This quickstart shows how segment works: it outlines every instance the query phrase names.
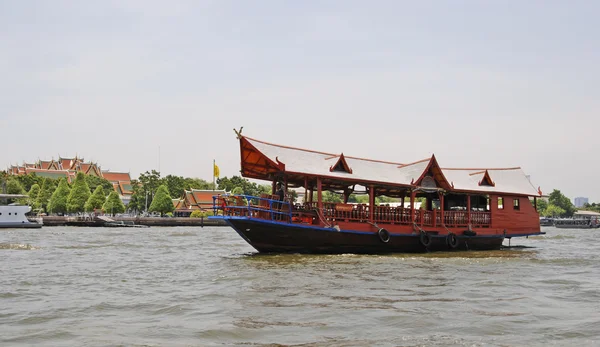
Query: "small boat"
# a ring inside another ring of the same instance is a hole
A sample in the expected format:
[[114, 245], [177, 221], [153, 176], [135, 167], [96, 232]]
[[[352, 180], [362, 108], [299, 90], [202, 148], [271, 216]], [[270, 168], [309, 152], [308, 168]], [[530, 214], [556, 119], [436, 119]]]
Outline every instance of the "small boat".
[[[223, 219], [246, 241], [259, 252], [272, 253], [382, 253], [501, 249], [504, 239], [544, 234], [540, 229], [539, 215], [536, 210], [537, 198], [542, 196], [541, 189], [534, 187], [521, 168], [442, 168], [434, 156], [412, 163], [402, 163], [359, 158], [269, 143], [241, 135], [241, 130], [236, 132], [240, 147], [242, 177], [272, 182], [272, 194], [257, 195], [213, 196], [215, 217]], [[297, 203], [291, 200], [288, 189], [304, 189], [305, 202]], [[399, 203], [393, 206], [376, 202], [379, 195], [396, 199]], [[368, 203], [352, 203], [349, 198], [358, 194], [368, 195]], [[338, 197], [338, 202], [324, 201], [325, 192]], [[285, 193], [276, 192], [277, 183], [283, 183]], [[417, 208], [417, 198], [421, 204]]]
[[595, 212], [591, 211], [575, 211], [573, 218], [556, 219], [554, 223], [556, 228], [571, 229], [592, 229], [600, 227], [600, 213]]
[[[12, 204], [0, 205], [0, 228], [41, 228], [43, 224], [29, 221], [27, 214], [31, 211], [31, 207], [26, 205], [19, 205], [14, 203]], [[0, 194], [0, 201], [4, 201], [7, 199], [12, 199], [27, 198], [27, 195], [15, 194]]]
[[540, 220], [540, 226], [554, 226], [554, 219], [552, 218], [545, 217], [541, 217]]

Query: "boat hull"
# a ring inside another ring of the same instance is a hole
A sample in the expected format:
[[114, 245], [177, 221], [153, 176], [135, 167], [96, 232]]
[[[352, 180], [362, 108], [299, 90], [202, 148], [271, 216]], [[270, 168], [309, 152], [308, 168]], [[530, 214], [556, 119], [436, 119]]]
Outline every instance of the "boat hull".
[[6, 228], [10, 228], [15, 229], [13, 228], [28, 229], [35, 229], [40, 228], [43, 226], [41, 224], [29, 222], [3, 222], [5, 223], [0, 223], [0, 229]]
[[600, 225], [596, 225], [578, 224], [556, 224], [555, 226], [556, 228], [565, 229], [595, 229], [600, 228]]
[[243, 217], [225, 219], [232, 228], [253, 247], [261, 253], [296, 253], [329, 254], [355, 253], [360, 254], [415, 253], [434, 251], [467, 250], [489, 250], [500, 249], [504, 236], [475, 236], [457, 235], [457, 243], [455, 249], [448, 245], [446, 235], [441, 236], [430, 234], [431, 242], [427, 247], [423, 244], [419, 233], [409, 234], [391, 234], [388, 242], [383, 242], [377, 232], [365, 232], [346, 230], [339, 231], [333, 228], [326, 228], [269, 221]]

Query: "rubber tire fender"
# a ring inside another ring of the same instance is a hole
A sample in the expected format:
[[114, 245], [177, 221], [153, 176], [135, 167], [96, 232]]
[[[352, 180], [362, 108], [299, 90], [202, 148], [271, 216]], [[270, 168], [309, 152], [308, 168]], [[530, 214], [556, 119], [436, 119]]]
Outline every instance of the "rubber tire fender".
[[421, 231], [420, 234], [420, 242], [424, 247], [428, 247], [431, 245], [432, 239], [430, 235], [423, 231]]
[[453, 249], [457, 248], [458, 244], [458, 240], [456, 234], [455, 234], [451, 232], [447, 235], [447, 243], [450, 248]]
[[380, 239], [383, 243], [388, 243], [390, 240], [390, 233], [385, 229], [384, 228], [380, 228], [377, 233]]

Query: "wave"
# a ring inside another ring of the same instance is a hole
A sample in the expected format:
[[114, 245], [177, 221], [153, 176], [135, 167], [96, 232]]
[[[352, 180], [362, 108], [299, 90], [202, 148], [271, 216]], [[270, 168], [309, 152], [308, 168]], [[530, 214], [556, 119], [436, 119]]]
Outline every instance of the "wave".
[[40, 248], [33, 246], [30, 244], [16, 244], [4, 243], [0, 243], [0, 249], [15, 250], [35, 250]]

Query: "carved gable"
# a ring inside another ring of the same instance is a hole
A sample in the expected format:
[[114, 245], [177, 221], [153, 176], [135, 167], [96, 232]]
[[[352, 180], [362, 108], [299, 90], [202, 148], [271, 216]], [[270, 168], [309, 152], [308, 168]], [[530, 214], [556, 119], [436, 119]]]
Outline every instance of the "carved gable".
[[345, 172], [351, 174], [352, 174], [352, 170], [349, 166], [346, 161], [343, 153], [342, 153], [339, 158], [337, 162], [332, 166], [330, 168], [330, 172]]

